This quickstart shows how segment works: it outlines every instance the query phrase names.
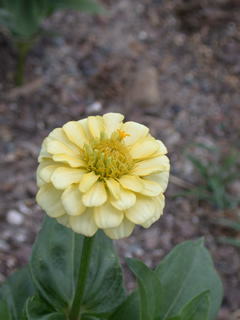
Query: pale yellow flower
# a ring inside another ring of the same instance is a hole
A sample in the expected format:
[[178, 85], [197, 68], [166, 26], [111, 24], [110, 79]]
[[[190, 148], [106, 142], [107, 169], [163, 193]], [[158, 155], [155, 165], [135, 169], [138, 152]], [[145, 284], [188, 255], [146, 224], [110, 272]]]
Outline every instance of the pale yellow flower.
[[39, 158], [40, 163], [37, 172], [37, 178], [39, 189], [37, 196], [37, 201], [41, 208], [51, 217], [56, 218], [58, 222], [85, 236], [93, 236], [99, 228], [103, 230], [107, 236], [113, 239], [117, 239], [129, 236], [133, 231], [135, 224], [148, 228], [161, 216], [165, 202], [163, 193], [167, 187], [169, 175], [169, 161], [166, 155], [167, 150], [161, 141], [154, 139], [149, 133], [149, 129], [145, 126], [132, 121], [123, 123], [124, 116], [118, 113], [108, 113], [102, 116], [91, 116], [86, 119], [66, 123], [63, 127], [53, 130], [43, 142]]

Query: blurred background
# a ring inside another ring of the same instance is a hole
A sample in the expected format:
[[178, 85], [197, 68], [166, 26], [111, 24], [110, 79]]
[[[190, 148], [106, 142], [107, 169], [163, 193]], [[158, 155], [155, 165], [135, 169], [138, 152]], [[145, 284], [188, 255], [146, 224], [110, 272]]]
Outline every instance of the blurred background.
[[[166, 205], [163, 217], [149, 229], [136, 227], [132, 236], [115, 242], [125, 269], [124, 257], [135, 257], [142, 260], [153, 269], [173, 247], [183, 241], [204, 236], [206, 245], [211, 253], [216, 267], [223, 281], [225, 293], [218, 320], [229, 320], [240, 319], [240, 150], [240, 0], [133, 0], [100, 0], [96, 6], [81, 0], [79, 6], [72, 0], [67, 5], [60, 1], [61, 6], [42, 8], [40, 4], [21, 8], [0, 0], [0, 197], [0, 284], [17, 269], [28, 262], [31, 248], [42, 221], [43, 213], [36, 203], [35, 198], [37, 191], [35, 176], [38, 155], [42, 141], [55, 127], [60, 127], [68, 121], [108, 112], [119, 112], [125, 114], [125, 121], [130, 120], [142, 123], [149, 127], [152, 135], [164, 142], [168, 149], [171, 162], [171, 177], [166, 196]], [[126, 283], [130, 292], [136, 285], [133, 275], [125, 270]]]

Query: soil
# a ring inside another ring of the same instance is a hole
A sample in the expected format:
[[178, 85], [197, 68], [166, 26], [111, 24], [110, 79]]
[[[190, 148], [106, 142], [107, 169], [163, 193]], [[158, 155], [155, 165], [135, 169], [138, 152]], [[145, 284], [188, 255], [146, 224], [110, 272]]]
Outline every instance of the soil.
[[[124, 268], [129, 291], [136, 286], [134, 278], [125, 268], [124, 256], [140, 258], [150, 267], [154, 268], [165, 255], [176, 245], [186, 240], [195, 240], [203, 236], [224, 285], [224, 297], [218, 320], [239, 319], [240, 307], [240, 248], [218, 243], [217, 238], [224, 236], [231, 236], [239, 239], [240, 235], [231, 229], [213, 224], [217, 218], [240, 219], [240, 207], [219, 210], [213, 203], [200, 201], [192, 197], [174, 197], [185, 189], [202, 183], [199, 173], [186, 157], [184, 152], [190, 152], [203, 162], [208, 160], [209, 154], [206, 149], [197, 147], [197, 142], [209, 147], [217, 147], [226, 155], [232, 147], [238, 150], [240, 143], [240, 77], [240, 6], [238, 0], [204, 0], [200, 3], [193, 0], [143, 0], [119, 1], [105, 0], [101, 2], [109, 12], [106, 16], [97, 16], [71, 11], [57, 12], [42, 24], [43, 30], [52, 32], [50, 37], [46, 32], [38, 38], [26, 61], [24, 87], [14, 88], [14, 76], [16, 61], [16, 50], [3, 31], [0, 35], [0, 116], [0, 146], [1, 150], [0, 189], [0, 284], [15, 271], [28, 262], [31, 248], [42, 221], [43, 213], [36, 203], [35, 198], [37, 191], [35, 176], [38, 155], [42, 140], [56, 127], [60, 127], [68, 121], [81, 119], [90, 115], [103, 114], [110, 111], [123, 113], [126, 120], [133, 120], [147, 125], [152, 135], [164, 142], [168, 149], [171, 163], [171, 178], [166, 194], [166, 205], [163, 216], [149, 230], [136, 227], [131, 237], [115, 242]], [[229, 189], [232, 196], [239, 195], [240, 181], [236, 179]]]

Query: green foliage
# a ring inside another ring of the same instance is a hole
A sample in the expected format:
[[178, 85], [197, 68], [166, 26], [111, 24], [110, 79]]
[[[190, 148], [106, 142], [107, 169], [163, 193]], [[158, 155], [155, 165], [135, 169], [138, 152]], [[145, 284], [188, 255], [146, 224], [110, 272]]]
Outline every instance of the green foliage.
[[[98, 231], [95, 238], [92, 257], [80, 316], [80, 320], [174, 320], [215, 320], [221, 303], [223, 292], [221, 282], [215, 270], [210, 256], [201, 239], [197, 242], [189, 241], [179, 245], [169, 253], [154, 272], [140, 261], [133, 259], [127, 259], [127, 263], [132, 272], [137, 276], [138, 288], [127, 298], [124, 289], [121, 268], [111, 239], [105, 236], [103, 232]], [[69, 316], [74, 296], [84, 237], [73, 232], [57, 223], [56, 219], [52, 219], [46, 216], [33, 249], [30, 265], [15, 273], [0, 289], [0, 319], [9, 320], [72, 320], [76, 318]]]
[[90, 0], [0, 0], [0, 24], [6, 29], [8, 34], [13, 41], [18, 51], [18, 60], [16, 70], [15, 85], [23, 85], [23, 74], [26, 57], [29, 51], [34, 45], [36, 37], [39, 34], [41, 22], [56, 11], [66, 9], [71, 9], [83, 11], [87, 11], [93, 13], [106, 13], [102, 6]]
[[[196, 242], [191, 241], [187, 241], [174, 248], [160, 264], [154, 272], [160, 280], [161, 285], [157, 282], [153, 285], [152, 271], [150, 270], [140, 262], [133, 259], [128, 259], [128, 264], [137, 277], [139, 285], [139, 278], [143, 284], [131, 295], [131, 299], [128, 297], [122, 305], [116, 311], [109, 320], [122, 320], [126, 319], [126, 314], [128, 314], [127, 320], [145, 319], [158, 320], [215, 320], [222, 300], [223, 293], [223, 289], [221, 281], [215, 270], [211, 257], [204, 245], [202, 239]], [[148, 310], [148, 314], [146, 318], [141, 318], [142, 314], [137, 319], [134, 314], [134, 309]], [[148, 308], [154, 305], [153, 309], [150, 313]], [[156, 289], [156, 296], [150, 294]], [[148, 285], [148, 278], [151, 279]], [[159, 292], [161, 287], [162, 295]], [[139, 299], [136, 298], [138, 293]]]
[[[10, 312], [9, 317], [10, 320], [16, 320], [21, 319], [22, 310], [26, 300], [30, 296], [34, 293], [34, 290], [28, 266], [26, 266], [16, 272], [4, 283], [0, 289], [0, 299], [5, 300], [7, 303]], [[0, 307], [0, 319], [8, 319], [6, 315], [8, 311], [4, 307], [1, 302]]]
[[[232, 229], [234, 231], [238, 233], [240, 232], [240, 221], [238, 216], [236, 216], [236, 220], [237, 221], [226, 218], [213, 219], [212, 223], [223, 227], [226, 228]], [[240, 239], [238, 238], [230, 237], [226, 237], [224, 236], [219, 238], [216, 240], [220, 243], [231, 245], [240, 248]]]
[[234, 182], [240, 178], [240, 173], [238, 169], [240, 154], [233, 150], [231, 151], [225, 156], [221, 153], [219, 149], [213, 148], [208, 148], [201, 144], [197, 144], [198, 147], [206, 149], [209, 152], [214, 153], [219, 157], [219, 161], [209, 161], [205, 162], [195, 156], [188, 154], [186, 156], [191, 162], [201, 175], [203, 179], [203, 185], [194, 187], [189, 190], [180, 194], [182, 196], [187, 196], [191, 195], [201, 200], [210, 202], [214, 205], [219, 209], [224, 209], [234, 207], [240, 200], [231, 196], [227, 189], [230, 183]]
[[11, 320], [10, 313], [10, 311], [7, 303], [6, 300], [0, 300], [0, 319]]
[[142, 262], [135, 259], [127, 259], [127, 262], [130, 269], [136, 276], [137, 280], [140, 299], [140, 320], [149, 320], [153, 319], [160, 320], [159, 316], [159, 312], [161, 308], [162, 296], [162, 289], [160, 280], [157, 275], [157, 274], [152, 271]]
[[100, 5], [90, 0], [40, 0], [0, 0], [0, 23], [7, 27], [11, 33], [14, 38], [21, 39], [29, 39], [33, 38], [35, 34], [39, 31], [41, 21], [46, 18], [53, 13], [58, 10], [67, 9], [72, 9], [91, 12], [94, 13], [102, 13], [103, 9]]
[[[30, 266], [34, 284], [40, 294], [51, 306], [68, 314], [73, 300], [79, 267], [84, 236], [74, 233], [71, 229], [67, 229], [58, 223], [56, 219], [52, 219], [46, 216], [32, 251]], [[95, 239], [88, 280], [83, 303], [84, 313], [91, 314], [101, 314], [110, 312], [114, 309], [122, 302], [125, 297], [125, 292], [120, 264], [116, 255], [112, 241], [100, 230]]]
[[205, 291], [197, 296], [196, 298], [192, 299], [189, 303], [184, 306], [178, 315], [168, 319], [169, 320], [208, 320], [209, 300], [209, 291]]

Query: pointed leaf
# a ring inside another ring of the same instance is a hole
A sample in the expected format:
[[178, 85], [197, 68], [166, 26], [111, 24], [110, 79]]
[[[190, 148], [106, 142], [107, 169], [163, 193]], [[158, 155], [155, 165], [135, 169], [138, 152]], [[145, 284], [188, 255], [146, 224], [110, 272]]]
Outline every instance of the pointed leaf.
[[[0, 289], [0, 298], [6, 301], [8, 305], [10, 312], [10, 320], [16, 320], [20, 319], [22, 312], [23, 307], [28, 297], [33, 295], [34, 291], [33, 285], [32, 283], [30, 271], [28, 266], [26, 266], [14, 273], [7, 281], [3, 283], [2, 287]], [[1, 317], [0, 317], [0, 319], [6, 319]]]
[[140, 320], [151, 320], [156, 319], [154, 320], [160, 319], [159, 317], [161, 305], [162, 295], [162, 290], [160, 281], [157, 275], [151, 270], [142, 262], [136, 259], [126, 259], [128, 265], [131, 270], [136, 276], [138, 284], [138, 288], [140, 297]]
[[66, 315], [60, 312], [57, 312], [48, 304], [38, 295], [33, 295], [35, 296], [30, 297], [26, 302], [23, 314], [23, 319], [21, 320], [40, 320], [38, 319], [45, 320], [67, 320], [67, 319]]
[[10, 313], [7, 302], [5, 301], [7, 300], [0, 300], [0, 319], [9, 320], [11, 320], [10, 315]]
[[139, 294], [137, 290], [136, 290], [126, 298], [126, 299], [115, 311], [110, 317], [109, 320], [133, 320], [140, 319], [140, 307]]
[[223, 293], [223, 289], [221, 281], [215, 269], [210, 255], [208, 251], [204, 246], [203, 239], [201, 239], [196, 242], [192, 241], [187, 241], [175, 247], [165, 259], [160, 264], [155, 271], [158, 276], [159, 276], [164, 294], [162, 298], [162, 306], [160, 314], [161, 320], [165, 320], [172, 316], [178, 314], [182, 307], [192, 299], [205, 290], [210, 290], [210, 299], [209, 320], [215, 320], [222, 300]]
[[[84, 237], [61, 225], [55, 220], [46, 216], [33, 248], [30, 265], [33, 279], [35, 285], [42, 297], [52, 305], [55, 309], [64, 310], [67, 314], [71, 307], [73, 300], [80, 261], [83, 241]], [[125, 290], [123, 286], [123, 281], [120, 263], [119, 263], [112, 240], [109, 239], [101, 230], [97, 232], [95, 239], [90, 268], [83, 304], [84, 311], [87, 313], [105, 313], [110, 312], [116, 308], [125, 299]]]
[[184, 306], [178, 315], [174, 317], [168, 318], [168, 320], [208, 320], [209, 302], [209, 296], [210, 292], [209, 291], [205, 291], [193, 299], [187, 304]]

